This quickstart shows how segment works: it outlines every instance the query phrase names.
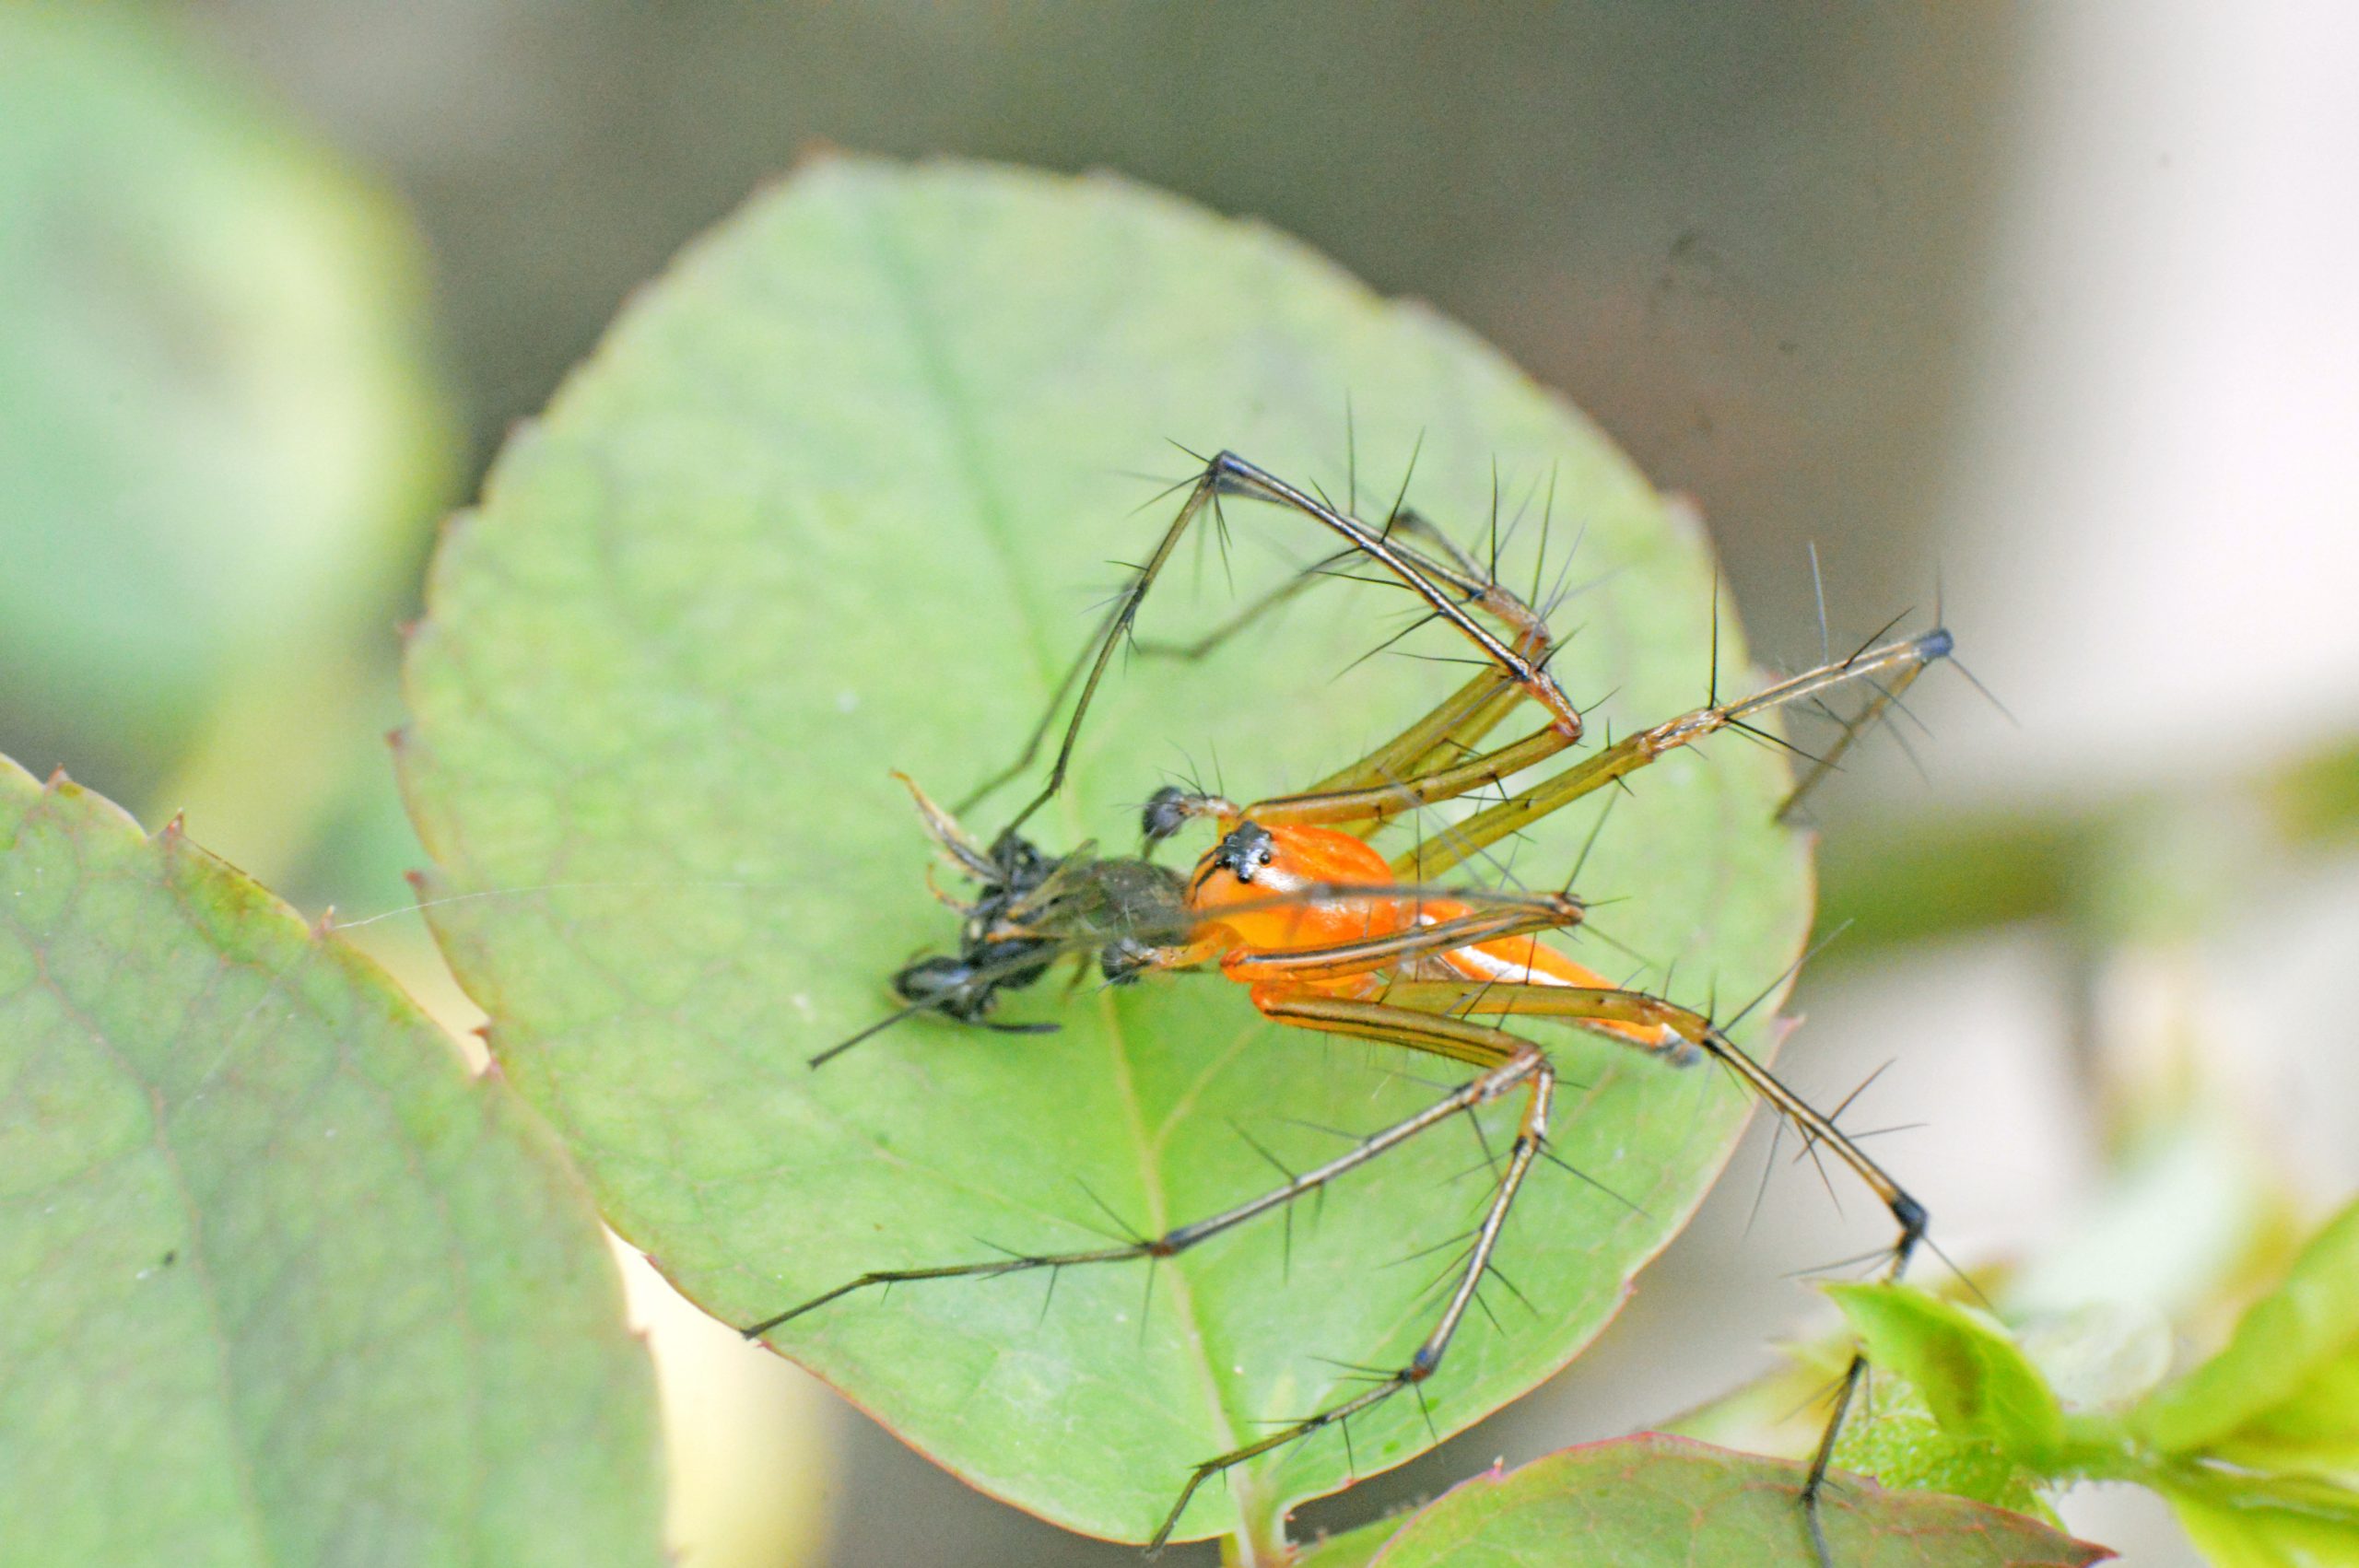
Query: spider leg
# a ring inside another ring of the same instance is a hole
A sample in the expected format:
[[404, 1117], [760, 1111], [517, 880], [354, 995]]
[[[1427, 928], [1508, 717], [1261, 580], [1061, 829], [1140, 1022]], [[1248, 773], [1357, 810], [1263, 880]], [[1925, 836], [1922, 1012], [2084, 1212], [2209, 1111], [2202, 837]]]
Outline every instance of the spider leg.
[[1528, 1095], [1523, 1116], [1457, 1280], [1426, 1335], [1405, 1363], [1356, 1395], [1323, 1407], [1266, 1436], [1201, 1462], [1194, 1469], [1146, 1548], [1151, 1553], [1168, 1543], [1194, 1496], [1207, 1481], [1245, 1462], [1343, 1422], [1404, 1390], [1418, 1388], [1438, 1372], [1490, 1264], [1512, 1205], [1544, 1141], [1555, 1074], [1537, 1047], [1503, 1032], [1416, 1012], [1396, 1006], [1262, 985], [1255, 987], [1254, 1003], [1275, 1021], [1299, 1027], [1379, 1040], [1467, 1059], [1492, 1059], [1496, 1063], [1439, 1105], [1471, 1107], [1521, 1087]]
[[1464, 597], [1510, 622], [1517, 642], [1547, 637], [1543, 622], [1520, 600], [1390, 537], [1391, 530], [1376, 531], [1229, 451], [1214, 457], [1204, 477], [1223, 494], [1262, 499], [1297, 510], [1342, 536], [1363, 555], [1386, 568], [1476, 647], [1543, 709], [1570, 740], [1578, 740], [1583, 729], [1579, 714], [1543, 666], [1544, 653], [1525, 654], [1474, 621], [1460, 603]]
[[[1207, 632], [1190, 641], [1179, 642], [1142, 638], [1135, 644], [1143, 654], [1196, 663], [1325, 578], [1349, 575], [1339, 570], [1359, 552], [1349, 545], [1304, 567]], [[1401, 553], [1432, 576], [1450, 581], [1472, 600], [1483, 600], [1490, 593], [1502, 594], [1520, 614], [1511, 620], [1520, 632], [1539, 618], [1492, 579], [1485, 569], [1438, 526], [1410, 508], [1396, 508], [1389, 533], [1424, 536], [1448, 557], [1447, 567], [1405, 547]]]
[[[1412, 981], [1391, 987], [1390, 1000], [1413, 1009], [1429, 1007], [1447, 1016], [1491, 1013], [1514, 1017], [1550, 1017], [1593, 1024], [1642, 1024], [1664, 1026], [1734, 1072], [1751, 1091], [1800, 1129], [1804, 1140], [1825, 1144], [1884, 1203], [1898, 1229], [1882, 1279], [1897, 1280], [1929, 1231], [1929, 1211], [1847, 1134], [1731, 1041], [1704, 1015], [1643, 992], [1547, 986]], [[1826, 1425], [1813, 1454], [1801, 1495], [1814, 1546], [1825, 1562], [1826, 1553], [1817, 1509], [1825, 1490], [1837, 1440], [1868, 1366], [1864, 1354], [1855, 1352], [1844, 1374]]]
[[1405, 980], [1390, 987], [1387, 998], [1401, 1007], [1452, 1018], [1480, 1014], [1555, 1018], [1575, 1023], [1651, 1025], [1665, 1028], [1731, 1071], [1751, 1092], [1796, 1126], [1804, 1137], [1830, 1149], [1890, 1211], [1899, 1230], [1886, 1278], [1897, 1276], [1925, 1236], [1928, 1211], [1856, 1141], [1730, 1039], [1704, 1014], [1662, 998], [1634, 990], [1496, 982]]
[[[1307, 792], [1316, 794], [1367, 788], [1427, 773], [1465, 755], [1507, 717], [1527, 694], [1511, 669], [1498, 665], [1479, 673], [1434, 709], [1367, 755], [1313, 784]], [[1556, 648], [1543, 616], [1420, 514], [1404, 507], [1394, 509], [1387, 537], [1424, 535], [1449, 557], [1446, 562], [1405, 546], [1397, 546], [1405, 559], [1434, 581], [1447, 586], [1511, 631], [1515, 651], [1544, 668]]]
[[1855, 741], [1878, 722], [1893, 708], [1900, 704], [1900, 698], [1926, 667], [1921, 663], [1902, 668], [1888, 685], [1872, 682], [1876, 692], [1857, 717], [1844, 723], [1833, 744], [1825, 748], [1779, 807], [1777, 821], [1790, 823], [1807, 798], [1838, 765]]
[[1336, 569], [1352, 559], [1356, 552], [1348, 547], [1326, 556], [1299, 570], [1204, 634], [1190, 641], [1177, 642], [1144, 638], [1136, 639], [1139, 651], [1152, 657], [1167, 658], [1191, 663], [1201, 661], [1234, 638], [1288, 603], [1323, 578], [1342, 574]]
[[1266, 798], [1245, 808], [1243, 815], [1264, 825], [1369, 824], [1374, 827], [1410, 811], [1500, 785], [1506, 779], [1562, 752], [1574, 743], [1553, 726], [1465, 760], [1419, 775], [1353, 788]]
[[[1394, 860], [1395, 872], [1407, 880], [1428, 881], [1456, 867], [1481, 849], [1583, 797], [1642, 769], [1661, 756], [1731, 727], [1762, 735], [1750, 722], [1756, 716], [1847, 683], [1916, 673], [1951, 652], [1951, 634], [1939, 628], [1917, 638], [1901, 640], [1807, 671], [1734, 702], [1705, 707], [1634, 733], [1553, 776], [1454, 825], [1449, 834], [1425, 842]], [[1436, 785], [1438, 775], [1396, 787], [1420, 800], [1450, 798], [1449, 791]], [[1521, 760], [1513, 745], [1480, 760], [1497, 769]], [[1320, 812], [1325, 803], [1297, 797], [1294, 810]], [[1472, 763], [1451, 772], [1450, 786], [1456, 786], [1474, 766]], [[1465, 778], [1461, 793], [1484, 782], [1478, 778]]]
[[[1283, 948], [1243, 948], [1216, 940], [1210, 945], [1230, 949], [1223, 958], [1224, 972], [1238, 981], [1324, 982], [1379, 973], [1410, 960], [1542, 931], [1573, 928], [1585, 918], [1585, 907], [1570, 895], [1469, 889], [1427, 889], [1396, 883], [1314, 885], [1267, 902], [1227, 906], [1225, 914], [1314, 903], [1332, 905], [1365, 897], [1370, 904], [1432, 901], [1445, 910], [1462, 911], [1345, 942]], [[1181, 967], [1209, 956], [1203, 942], [1187, 948], [1158, 950], [1157, 967]], [[1467, 910], [1470, 901], [1484, 907]]]
[[[990, 778], [968, 798], [978, 799], [1028, 766], [1067, 696], [1078, 691], [1047, 780], [1007, 825], [1013, 831], [1062, 789], [1086, 711], [1143, 601], [1191, 526], [1223, 497], [1254, 498], [1293, 510], [1338, 534], [1351, 550], [1381, 566], [1470, 641], [1526, 696], [1540, 705], [1569, 743], [1581, 734], [1581, 716], [1544, 666], [1544, 652], [1523, 652], [1524, 645], [1544, 648], [1545, 626], [1521, 602], [1466, 574], [1342, 512], [1232, 452], [1215, 454], [1188, 487], [1187, 497], [1156, 547], [1121, 591], [1078, 661], [1062, 679], [1047, 715], [1015, 762]], [[1480, 624], [1464, 605], [1469, 603], [1508, 617], [1514, 646]]]
[[[1493, 1085], [1488, 1075], [1473, 1080], [1418, 1113], [1366, 1138], [1337, 1157], [1306, 1170], [1265, 1192], [1212, 1216], [1130, 1244], [1063, 1252], [1042, 1252], [968, 1263], [871, 1271], [742, 1328], [743, 1337], [753, 1340], [824, 1305], [863, 1290], [893, 1284], [957, 1278], [992, 1277], [1032, 1270], [1173, 1257], [1200, 1243], [1319, 1188], [1461, 1111], [1496, 1096], [1512, 1079]], [[1462, 1025], [1449, 1032], [1449, 1038], [1485, 1040], [1499, 1032]], [[1464, 1061], [1478, 1053], [1475, 1045], [1458, 1044], [1448, 1053]]]

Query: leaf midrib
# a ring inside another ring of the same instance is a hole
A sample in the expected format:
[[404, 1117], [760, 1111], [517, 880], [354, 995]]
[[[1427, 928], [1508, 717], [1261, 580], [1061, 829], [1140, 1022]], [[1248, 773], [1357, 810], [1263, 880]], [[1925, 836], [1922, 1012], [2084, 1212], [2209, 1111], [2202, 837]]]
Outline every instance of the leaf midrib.
[[[886, 291], [898, 310], [920, 371], [973, 499], [979, 529], [999, 559], [1028, 643], [1037, 684], [1044, 703], [1058, 686], [1058, 661], [1046, 646], [1045, 619], [1030, 597], [999, 487], [992, 482], [969, 399], [942, 349], [917, 271], [874, 201], [861, 200], [862, 216]], [[1114, 1076], [1155, 1234], [1168, 1229], [1168, 1194], [1139, 1103], [1128, 1041], [1109, 995], [1100, 992], [1097, 1007], [1109, 1044]], [[1174, 1258], [1169, 1289], [1180, 1312], [1191, 1360], [1201, 1380], [1206, 1407], [1220, 1430], [1225, 1449], [1238, 1445], [1239, 1428], [1206, 1352], [1205, 1334], [1181, 1260]], [[1068, 791], [1053, 803], [1069, 842], [1079, 842], [1083, 829]], [[1247, 1504], [1241, 1472], [1232, 1489], [1242, 1516]], [[1240, 1519], [1249, 1531], [1257, 1529], [1258, 1521]]]

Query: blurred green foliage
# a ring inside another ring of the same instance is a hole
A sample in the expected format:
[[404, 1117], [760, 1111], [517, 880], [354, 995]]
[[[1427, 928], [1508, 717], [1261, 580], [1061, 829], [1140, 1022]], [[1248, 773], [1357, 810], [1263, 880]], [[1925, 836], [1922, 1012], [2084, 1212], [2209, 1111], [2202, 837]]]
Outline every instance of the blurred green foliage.
[[274, 859], [345, 780], [370, 663], [383, 668], [423, 525], [452, 481], [454, 426], [433, 368], [417, 240], [399, 208], [344, 169], [287, 119], [203, 63], [185, 38], [125, 6], [0, 6], [0, 743], [39, 770], [62, 762], [118, 795], [247, 819], [212, 824], [211, 840], [239, 858]]
[[2124, 780], [2116, 790], [2061, 800], [1874, 813], [1831, 835], [1821, 848], [1822, 924], [1846, 928], [1827, 959], [1838, 965], [1896, 945], [2033, 921], [2051, 922], [2085, 952], [2120, 942], [2182, 940], [2221, 927], [2303, 864], [2359, 846], [2359, 742], [2337, 740], [2242, 773], [2152, 782]]
[[[1935, 1470], [1956, 1481], [1960, 1456], [2005, 1461], [1990, 1477], [2004, 1500], [2015, 1501], [2026, 1481], [2049, 1491], [2089, 1480], [2137, 1481], [2166, 1496], [2208, 1557], [2224, 1568], [2250, 1564], [2359, 1562], [2359, 1203], [2328, 1222], [2246, 1312], [2223, 1347], [2206, 1362], [2159, 1387], [2090, 1400], [2065, 1398], [2050, 1382], [2057, 1361], [2038, 1365], [2001, 1324], [1978, 1311], [1907, 1286], [1835, 1286], [1833, 1293], [1876, 1363], [1923, 1400], [1940, 1433], [1904, 1451], [1881, 1445], [1914, 1485]], [[2084, 1329], [2072, 1350], [2081, 1365], [2103, 1350]], [[1846, 1460], [1880, 1445], [1875, 1435], [1855, 1433]], [[1888, 1410], [1861, 1423], [1870, 1430], [1893, 1419]]]

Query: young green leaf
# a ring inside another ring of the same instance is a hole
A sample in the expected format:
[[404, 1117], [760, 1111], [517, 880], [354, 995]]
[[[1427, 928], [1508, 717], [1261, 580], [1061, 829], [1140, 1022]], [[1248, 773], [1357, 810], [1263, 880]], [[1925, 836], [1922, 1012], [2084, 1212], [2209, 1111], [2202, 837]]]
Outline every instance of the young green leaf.
[[2212, 1568], [2339, 1568], [2359, 1561], [2359, 1498], [2339, 1489], [2254, 1485], [2224, 1475], [2190, 1483], [2165, 1483], [2163, 1489], [2182, 1526]]
[[[1695, 1564], [1743, 1564], [1747, 1568], [1814, 1568], [1819, 1562], [1799, 1497], [1802, 1465], [1736, 1454], [1683, 1439], [1649, 1434], [1562, 1451], [1519, 1469], [1470, 1480], [1414, 1516], [1368, 1561], [1377, 1568], [1553, 1568], [1572, 1562], [1616, 1564], [1616, 1568], [1688, 1568]], [[1826, 1491], [1819, 1513], [1832, 1561], [1854, 1568], [2077, 1568], [2112, 1555], [2018, 1515], [1940, 1493], [1889, 1492], [1864, 1480], [1847, 1480]]]
[[2330, 1221], [2298, 1256], [2282, 1282], [2246, 1312], [2224, 1350], [2190, 1375], [2159, 1391], [2130, 1418], [2139, 1432], [2157, 1448], [2175, 1455], [2201, 1453], [2253, 1469], [2336, 1476], [2359, 1488], [2359, 1203], [2353, 1203]]
[[1961, 1434], [1938, 1422], [1914, 1386], [1892, 1374], [1872, 1369], [1872, 1386], [1862, 1391], [1839, 1436], [1832, 1459], [1837, 1469], [1872, 1476], [1887, 1488], [1933, 1491], [1972, 1499], [2035, 1517], [2054, 1519], [2040, 1492], [2048, 1480], [1984, 1437]]
[[1827, 1289], [1857, 1332], [1872, 1362], [1904, 1377], [1921, 1393], [1942, 1428], [1957, 1435], [1986, 1440], [2020, 1463], [2038, 1469], [2055, 1462], [2064, 1439], [2063, 1411], [2046, 1381], [2001, 1328], [1971, 1309], [1906, 1285], [1834, 1285]]
[[[1162, 487], [1224, 446], [1381, 520], [1416, 453], [1411, 503], [1485, 553], [1496, 484], [1508, 579], [1578, 591], [1557, 623], [1575, 638], [1553, 667], [1601, 734], [1670, 717], [1712, 690], [1714, 570], [1700, 533], [1587, 423], [1461, 329], [1415, 306], [1389, 304], [1283, 238], [1105, 178], [1062, 180], [981, 167], [822, 161], [747, 206], [640, 295], [548, 412], [502, 453], [479, 509], [450, 532], [409, 661], [404, 785], [429, 852], [428, 914], [511, 1079], [561, 1129], [616, 1226], [709, 1311], [745, 1325], [874, 1269], [983, 1259], [1163, 1230], [1249, 1197], [1437, 1096], [1442, 1065], [1271, 1027], [1217, 977], [1027, 991], [1002, 1013], [1062, 1030], [1013, 1036], [912, 1019], [815, 1074], [805, 1061], [892, 1008], [886, 977], [957, 930], [925, 887], [929, 850], [893, 768], [950, 802], [1010, 761], [1117, 585], [1171, 516]], [[1154, 1530], [1191, 1466], [1365, 1386], [1359, 1366], [1400, 1366], [1433, 1318], [1427, 1277], [1445, 1268], [1487, 1180], [1481, 1144], [1458, 1120], [1343, 1182], [1324, 1201], [1158, 1264], [927, 1284], [840, 1299], [769, 1338], [972, 1484], [1078, 1529], [1135, 1540]], [[1551, 1029], [1566, 1073], [1555, 1153], [1518, 1210], [1480, 1308], [1433, 1383], [1206, 1487], [1180, 1531], [1275, 1533], [1285, 1504], [1404, 1459], [1535, 1385], [1589, 1342], [1718, 1173], [1748, 1107], [1724, 1073], [1678, 1071]], [[1303, 786], [1356, 757], [1464, 679], [1467, 645], [1442, 637], [1367, 660], [1415, 608], [1396, 588], [1329, 580], [1197, 662], [1132, 655], [1109, 678], [1065, 794], [1026, 826], [1050, 852], [1138, 843], [1138, 806], [1161, 782], [1191, 772], [1242, 799]], [[1681, 996], [1743, 1000], [1778, 984], [1809, 923], [1804, 846], [1771, 822], [1785, 774], [1775, 751], [1736, 741], [1643, 774], [1596, 844], [1582, 891], [1614, 899], [1590, 962], [1620, 975], [1677, 959]], [[1146, 602], [1142, 640], [1198, 633], [1332, 547], [1299, 518], [1237, 503]], [[1596, 802], [1544, 822], [1499, 857], [1532, 885], [1563, 883], [1598, 815]], [[1717, 644], [1721, 693], [1748, 678], [1725, 613]], [[970, 814], [985, 838], [1011, 809], [1009, 790]]]
[[538, 1125], [497, 1080], [469, 1082], [452, 1046], [379, 971], [170, 828], [150, 839], [112, 805], [61, 779], [45, 788], [0, 757], [0, 1561], [10, 1564], [153, 1563], [655, 1564], [663, 1560], [651, 1369], [621, 1322], [618, 1281], [582, 1197]]

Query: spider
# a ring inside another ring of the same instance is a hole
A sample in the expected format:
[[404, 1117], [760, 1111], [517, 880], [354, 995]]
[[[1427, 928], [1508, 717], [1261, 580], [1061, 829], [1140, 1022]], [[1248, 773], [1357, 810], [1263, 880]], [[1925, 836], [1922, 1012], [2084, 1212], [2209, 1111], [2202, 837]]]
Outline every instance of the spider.
[[[1419, 1110], [1242, 1203], [1151, 1237], [1107, 1246], [869, 1272], [744, 1328], [751, 1340], [855, 1292], [898, 1283], [1169, 1258], [1311, 1193], [1461, 1114], [1517, 1095], [1521, 1114], [1457, 1278], [1412, 1355], [1364, 1389], [1194, 1467], [1147, 1546], [1164, 1546], [1201, 1486], [1226, 1469], [1339, 1422], [1436, 1376], [1470, 1308], [1520, 1190], [1546, 1147], [1557, 1073], [1545, 1048], [1508, 1026], [1528, 1019], [1579, 1026], [1673, 1067], [1711, 1059], [1857, 1175], [1886, 1207], [1897, 1229], [1884, 1276], [1898, 1275], [1927, 1233], [1927, 1211], [1841, 1130], [1734, 1044], [1711, 1017], [1663, 997], [1616, 986], [1541, 940], [1581, 924], [1588, 911], [1571, 889], [1534, 892], [1446, 885], [1439, 880], [1492, 844], [1682, 747], [1782, 707], [1848, 685], [1871, 688], [1870, 720], [1953, 648], [1944, 628], [1867, 648], [1730, 702], [1718, 701], [1625, 736], [1388, 859], [1367, 837], [1404, 814], [1487, 790], [1563, 755], [1583, 740], [1582, 715], [1547, 669], [1555, 649], [1544, 617], [1425, 520], [1398, 507], [1379, 529], [1226, 451], [1209, 460], [1155, 550], [1119, 598], [1018, 762], [984, 789], [1022, 771], [1076, 684], [1080, 693], [1043, 788], [986, 844], [905, 778], [929, 834], [979, 893], [961, 902], [957, 949], [917, 958], [891, 977], [901, 1008], [812, 1059], [816, 1066], [916, 1012], [1015, 1032], [1055, 1027], [992, 1021], [999, 999], [1077, 957], [1115, 985], [1205, 965], [1246, 988], [1252, 1007], [1277, 1024], [1363, 1039], [1445, 1059], [1473, 1074]], [[1384, 569], [1484, 655], [1481, 672], [1382, 745], [1300, 791], [1242, 804], [1212, 793], [1167, 786], [1151, 796], [1142, 813], [1144, 855], [1049, 854], [1018, 830], [1062, 786], [1090, 702], [1148, 591], [1191, 525], [1225, 497], [1264, 500], [1338, 534], [1342, 554]], [[1865, 1367], [1852, 1361], [1802, 1492], [1814, 1545], [1825, 1555], [1815, 1510], [1837, 1431]], [[1202, 821], [1216, 838], [1184, 873], [1152, 860], [1154, 848]], [[1543, 721], [1522, 738], [1480, 751], [1487, 737], [1527, 702]], [[1829, 753], [1796, 793], [1808, 789], [1836, 758]]]

